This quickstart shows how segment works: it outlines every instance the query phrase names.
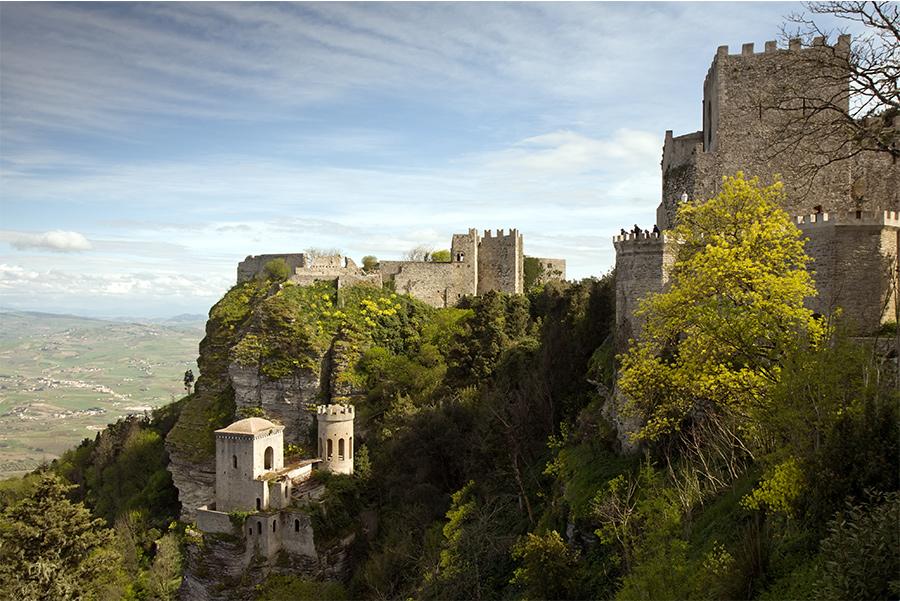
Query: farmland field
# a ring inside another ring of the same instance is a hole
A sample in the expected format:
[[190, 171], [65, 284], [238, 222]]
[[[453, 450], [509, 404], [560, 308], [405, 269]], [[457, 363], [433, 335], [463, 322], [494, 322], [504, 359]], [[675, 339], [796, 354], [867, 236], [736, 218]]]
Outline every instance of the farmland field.
[[87, 437], [92, 437], [107, 424], [129, 414], [141, 413], [177, 399], [184, 394], [182, 375], [189, 368], [199, 375], [196, 363], [199, 342], [203, 335], [203, 323], [199, 319], [162, 323], [131, 323], [27, 312], [0, 312], [0, 478], [31, 470], [42, 462], [55, 458]]

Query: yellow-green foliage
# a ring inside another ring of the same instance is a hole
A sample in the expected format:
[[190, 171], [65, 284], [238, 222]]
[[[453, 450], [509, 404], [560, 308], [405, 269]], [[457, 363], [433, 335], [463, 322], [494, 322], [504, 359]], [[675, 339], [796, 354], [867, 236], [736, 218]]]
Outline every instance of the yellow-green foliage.
[[684, 204], [678, 211], [678, 227], [672, 232], [679, 245], [670, 291], [652, 295], [641, 303], [638, 314], [647, 319], [640, 338], [621, 359], [620, 386], [628, 400], [628, 409], [646, 421], [636, 437], [650, 440], [679, 428], [687, 416], [696, 411], [739, 418], [744, 431], [753, 431], [756, 408], [767, 403], [767, 391], [778, 382], [782, 361], [807, 340], [815, 343], [822, 336], [822, 326], [803, 305], [804, 299], [816, 293], [806, 267], [808, 260], [800, 232], [781, 208], [782, 185], [760, 187], [756, 179], [746, 181], [740, 172], [735, 178], [724, 178], [722, 190], [713, 200]]
[[792, 515], [794, 508], [794, 504], [803, 492], [803, 473], [796, 459], [792, 457], [777, 465], [770, 476], [762, 480], [758, 486], [748, 495], [742, 499], [741, 505], [747, 508], [758, 510], [765, 507], [772, 511]]
[[511, 583], [522, 586], [529, 595], [539, 599], [553, 599], [572, 598], [577, 595], [578, 551], [568, 547], [555, 529], [541, 535], [530, 533], [520, 539], [512, 549], [512, 557], [520, 561], [522, 565], [515, 569]]
[[185, 399], [178, 420], [167, 437], [167, 441], [177, 447], [192, 460], [202, 461], [211, 457], [214, 451], [214, 430], [224, 426], [233, 418], [235, 410], [233, 392], [228, 385], [228, 375], [229, 353], [238, 340], [252, 314], [253, 309], [269, 292], [269, 282], [252, 280], [237, 285], [230, 289], [221, 300], [212, 307], [207, 325], [207, 335], [201, 343], [198, 365], [202, 374], [196, 385], [196, 392]]

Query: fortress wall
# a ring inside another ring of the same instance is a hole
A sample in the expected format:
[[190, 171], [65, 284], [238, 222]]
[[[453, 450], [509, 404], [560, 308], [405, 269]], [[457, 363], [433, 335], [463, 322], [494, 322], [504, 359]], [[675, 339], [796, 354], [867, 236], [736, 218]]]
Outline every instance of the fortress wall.
[[285, 260], [291, 273], [295, 272], [297, 268], [305, 267], [308, 259], [304, 253], [270, 254], [248, 256], [239, 263], [237, 270], [237, 283], [241, 283], [255, 278], [258, 274], [262, 273], [265, 266], [269, 261], [277, 258], [281, 258]]
[[309, 516], [301, 511], [286, 511], [281, 514], [281, 547], [288, 552], [313, 558], [317, 558], [314, 540], [314, 534]]
[[859, 332], [866, 334], [876, 331], [884, 321], [894, 321], [896, 297], [892, 290], [892, 278], [896, 277], [900, 224], [895, 213], [850, 212], [841, 214], [808, 215], [799, 226], [808, 239], [806, 250], [813, 259], [811, 267], [819, 296], [808, 301], [808, 306], [817, 313], [830, 316], [839, 307]]
[[551, 258], [546, 258], [534, 257], [538, 262], [541, 268], [541, 274], [538, 279], [538, 283], [546, 283], [552, 280], [566, 280], [566, 263], [565, 259]]
[[522, 293], [524, 288], [524, 257], [522, 236], [513, 228], [508, 234], [504, 234], [504, 230], [499, 229], [494, 236], [489, 229], [485, 231], [478, 249], [478, 276], [477, 293], [481, 294], [493, 290], [509, 293]]
[[637, 337], [644, 321], [634, 315], [639, 305], [639, 301], [651, 293], [663, 291], [669, 279], [671, 269], [674, 264], [674, 244], [664, 237], [628, 234], [623, 236], [615, 236], [614, 241], [616, 253], [616, 352], [626, 351], [629, 340]]
[[284, 526], [280, 519], [280, 513], [272, 514], [253, 514], [245, 520], [244, 527], [248, 549], [252, 549], [266, 559], [272, 559], [281, 548], [282, 531]]
[[435, 307], [445, 307], [454, 305], [458, 297], [468, 292], [457, 286], [462, 276], [455, 272], [471, 270], [471, 266], [464, 263], [444, 263], [397, 261], [385, 261], [381, 263], [384, 274], [394, 274], [389, 279], [393, 280], [395, 290], [399, 293], [405, 293]]

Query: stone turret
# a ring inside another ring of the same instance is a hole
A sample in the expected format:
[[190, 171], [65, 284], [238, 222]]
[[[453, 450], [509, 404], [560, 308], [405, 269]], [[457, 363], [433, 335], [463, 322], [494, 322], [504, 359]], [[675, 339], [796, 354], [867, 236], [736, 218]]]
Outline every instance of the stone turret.
[[345, 474], [353, 474], [354, 447], [353, 443], [354, 425], [354, 405], [331, 404], [318, 406], [317, 414], [318, 432], [318, 449], [321, 462], [318, 469], [331, 472]]

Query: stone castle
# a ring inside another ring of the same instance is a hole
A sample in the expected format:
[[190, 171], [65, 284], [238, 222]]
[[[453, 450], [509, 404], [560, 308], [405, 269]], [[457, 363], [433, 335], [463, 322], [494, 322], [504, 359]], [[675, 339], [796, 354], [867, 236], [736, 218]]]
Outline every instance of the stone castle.
[[[821, 315], [830, 315], [840, 306], [860, 333], [873, 333], [886, 321], [895, 320], [900, 222], [900, 166], [887, 155], [866, 152], [824, 165], [811, 175], [799, 169], [812, 157], [798, 155], [799, 151], [773, 153], [783, 125], [783, 115], [772, 109], [773, 99], [785, 93], [785, 81], [823, 98], [849, 98], [849, 74], [823, 76], [810, 68], [816, 53], [847, 53], [850, 48], [850, 36], [841, 36], [833, 47], [818, 37], [806, 48], [794, 39], [787, 49], [779, 49], [774, 41], [766, 42], [763, 52], [754, 52], [754, 44], [744, 44], [740, 54], [730, 54], [727, 46], [719, 47], [703, 84], [702, 130], [677, 137], [667, 130], [662, 155], [662, 196], [656, 217], [660, 234], [630, 233], [614, 237], [616, 253], [616, 279], [617, 349], [624, 350], [629, 340], [637, 335], [641, 325], [633, 314], [641, 298], [665, 288], [675, 261], [675, 244], [665, 232], [673, 223], [679, 202], [689, 199], [708, 199], [717, 193], [723, 177], [742, 171], [768, 185], [778, 173], [785, 184], [785, 208], [808, 239], [806, 250], [813, 260], [811, 267], [819, 295], [809, 301], [810, 308]], [[900, 118], [895, 117], [894, 128], [900, 130]]]
[[[269, 261], [280, 258], [285, 260], [291, 273], [290, 280], [303, 286], [321, 281], [334, 282], [338, 289], [354, 285], [391, 286], [398, 292], [405, 293], [436, 307], [454, 306], [464, 296], [481, 294], [491, 291], [521, 294], [524, 290], [524, 269], [526, 258], [523, 252], [523, 236], [515, 229], [492, 232], [486, 229], [481, 236], [476, 229], [469, 229], [467, 234], [456, 234], [451, 237], [450, 262], [409, 261], [381, 261], [375, 270], [368, 272], [357, 266], [352, 259], [340, 256], [312, 256], [306, 253], [290, 254], [272, 254], [249, 256], [237, 266], [237, 283], [252, 279], [261, 274]], [[562, 259], [534, 258], [541, 267], [541, 280], [565, 279], [566, 262]]]
[[254, 556], [271, 560], [282, 550], [312, 563], [318, 559], [309, 514], [302, 509], [301, 504], [319, 501], [324, 487], [312, 479], [313, 468], [324, 471], [349, 475], [353, 473], [354, 449], [353, 438], [354, 406], [333, 404], [317, 406], [317, 457], [284, 464], [284, 426], [256, 417], [243, 419], [215, 432], [215, 502], [198, 508], [196, 514], [197, 527], [205, 533], [234, 535], [239, 525], [232, 516], [244, 515], [241, 534], [246, 543], [244, 563], [248, 565]]

